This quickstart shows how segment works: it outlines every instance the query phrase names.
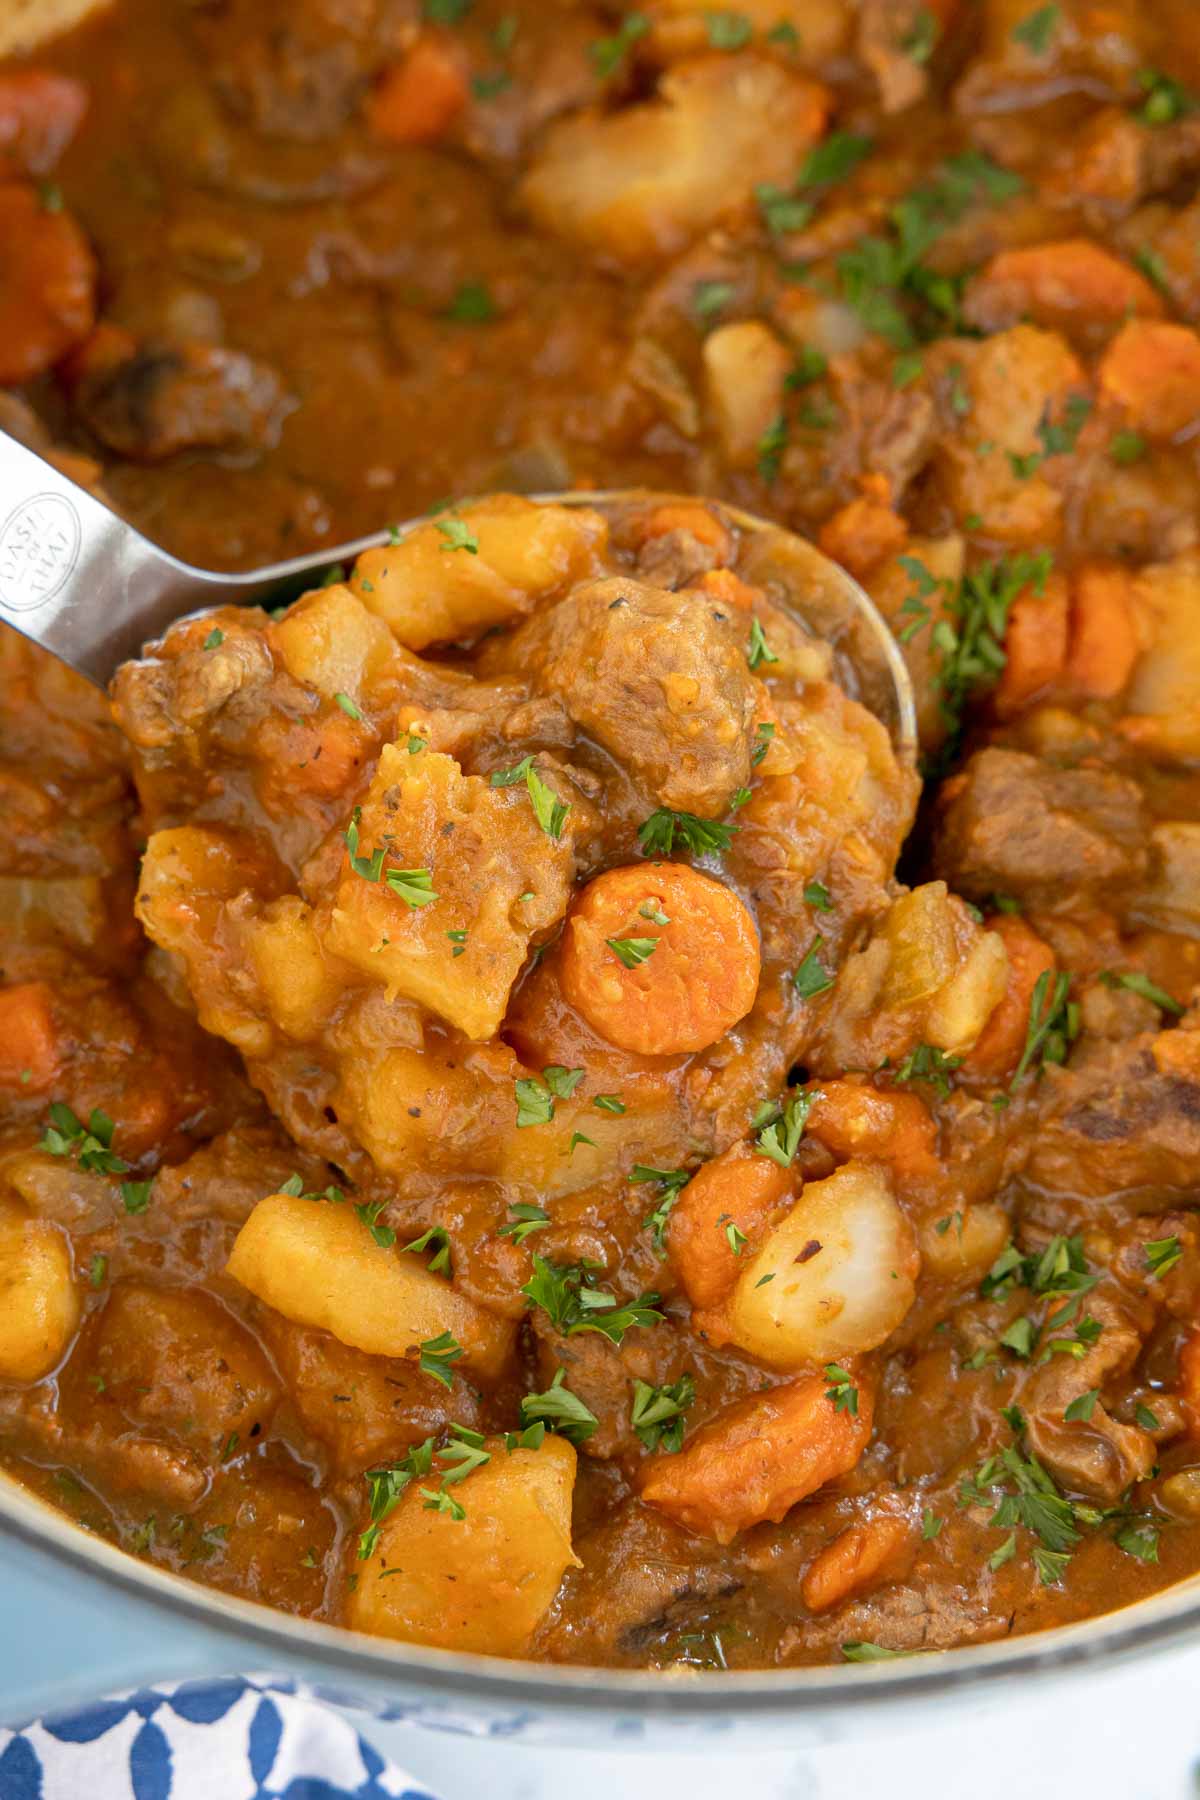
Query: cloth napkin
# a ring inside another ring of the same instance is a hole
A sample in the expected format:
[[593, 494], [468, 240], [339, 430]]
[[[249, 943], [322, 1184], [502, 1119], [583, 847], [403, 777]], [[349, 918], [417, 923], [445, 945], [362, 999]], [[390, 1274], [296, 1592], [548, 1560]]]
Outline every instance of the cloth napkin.
[[295, 1683], [267, 1678], [232, 1677], [143, 1688], [41, 1719], [16, 1731], [0, 1730], [0, 1800], [436, 1800], [424, 1788], [380, 1756], [340, 1714], [305, 1694]]

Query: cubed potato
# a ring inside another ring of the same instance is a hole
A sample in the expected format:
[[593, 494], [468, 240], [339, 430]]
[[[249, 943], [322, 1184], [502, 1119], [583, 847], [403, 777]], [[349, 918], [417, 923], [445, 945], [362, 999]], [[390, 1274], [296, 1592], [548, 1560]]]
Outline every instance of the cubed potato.
[[736, 468], [752, 468], [757, 462], [761, 440], [782, 411], [786, 379], [793, 362], [793, 353], [762, 320], [745, 320], [719, 327], [705, 338], [702, 353], [707, 398], [728, 464]]
[[341, 583], [303, 596], [272, 629], [271, 636], [289, 674], [332, 700], [340, 691], [357, 703], [394, 658], [395, 646], [386, 624], [363, 604], [362, 600], [347, 586]]
[[1200, 557], [1191, 554], [1141, 570], [1133, 584], [1134, 607], [1148, 646], [1137, 662], [1125, 702], [1129, 716], [1121, 721], [1121, 733], [1136, 746], [1164, 759], [1200, 757], [1200, 634], [1195, 623], [1200, 615]]
[[538, 224], [587, 249], [627, 262], [674, 255], [698, 234], [751, 201], [757, 183], [791, 184], [802, 156], [821, 133], [827, 110], [826, 92], [809, 79], [753, 54], [699, 56], [676, 65], [663, 76], [654, 100], [620, 109], [579, 113], [550, 127], [523, 183], [520, 196]]
[[[607, 542], [608, 522], [592, 509], [540, 506], [514, 495], [496, 495], [477, 501], [407, 532], [398, 544], [368, 550], [359, 557], [349, 581], [354, 593], [409, 649], [420, 650], [431, 644], [471, 639], [490, 628], [529, 613], [541, 598], [597, 572]], [[467, 532], [477, 548], [455, 548], [447, 534], [457, 523]]]
[[82, 1309], [74, 1278], [68, 1237], [50, 1221], [32, 1218], [17, 1204], [0, 1202], [0, 1378], [12, 1381], [37, 1381], [58, 1365], [79, 1324]]
[[337, 1102], [338, 1114], [353, 1130], [381, 1171], [398, 1175], [415, 1166], [432, 1172], [494, 1174], [516, 1115], [515, 1080], [526, 1072], [506, 1045], [449, 1045], [431, 1040], [423, 1050], [402, 1046], [345, 1056]]
[[247, 922], [244, 936], [258, 984], [273, 1019], [288, 1036], [303, 1042], [314, 1039], [324, 1030], [351, 977], [349, 971], [325, 951], [314, 927], [312, 911], [299, 896], [285, 895], [267, 905], [260, 916]]
[[[389, 859], [380, 880], [372, 883], [345, 864], [325, 942], [329, 949], [394, 993], [413, 999], [477, 1041], [494, 1036], [503, 1020], [511, 987], [525, 960], [532, 935], [556, 923], [565, 914], [573, 872], [570, 814], [557, 841], [539, 826], [525, 783], [496, 788], [480, 777], [465, 776], [453, 758], [426, 749], [412, 756], [405, 747], [386, 745], [358, 821], [360, 854], [370, 856], [376, 847], [386, 847]], [[428, 870], [436, 900], [414, 907], [388, 886], [388, 868]]]
[[551, 1605], [566, 1568], [579, 1565], [571, 1544], [571, 1509], [577, 1456], [563, 1437], [548, 1435], [538, 1449], [505, 1450], [503, 1437], [485, 1441], [491, 1459], [450, 1490], [467, 1515], [461, 1520], [428, 1508], [421, 1487], [436, 1489], [437, 1479], [412, 1483], [381, 1529], [376, 1554], [356, 1567], [358, 1581], [347, 1602], [347, 1624], [363, 1632], [449, 1649], [496, 1655], [518, 1655]]
[[991, 1203], [978, 1203], [928, 1221], [922, 1225], [919, 1240], [923, 1271], [927, 1276], [956, 1285], [976, 1282], [981, 1279], [1007, 1244], [1012, 1233], [1011, 1221], [1003, 1206]]
[[226, 1272], [258, 1298], [295, 1322], [328, 1330], [344, 1344], [376, 1355], [405, 1356], [420, 1344], [449, 1330], [464, 1350], [466, 1363], [487, 1379], [497, 1378], [511, 1354], [515, 1328], [461, 1295], [442, 1276], [430, 1274], [419, 1259], [379, 1245], [350, 1205], [276, 1193], [259, 1202], [237, 1236]]
[[886, 1058], [901, 1060], [919, 1043], [929, 1044], [952, 1056], [971, 1050], [1006, 991], [1009, 956], [999, 935], [983, 930], [944, 882], [930, 882], [898, 898], [882, 919], [867, 947], [847, 958], [838, 977], [836, 999], [821, 1027], [822, 1035], [808, 1059], [814, 1071], [834, 1073], [851, 1067], [878, 1068]]
[[886, 1172], [877, 1165], [848, 1163], [827, 1179], [806, 1185], [793, 1210], [770, 1233], [743, 1268], [726, 1308], [731, 1340], [753, 1356], [775, 1368], [791, 1370], [867, 1352], [882, 1343], [904, 1318], [913, 1304], [919, 1260], [913, 1231], [895, 1198]]

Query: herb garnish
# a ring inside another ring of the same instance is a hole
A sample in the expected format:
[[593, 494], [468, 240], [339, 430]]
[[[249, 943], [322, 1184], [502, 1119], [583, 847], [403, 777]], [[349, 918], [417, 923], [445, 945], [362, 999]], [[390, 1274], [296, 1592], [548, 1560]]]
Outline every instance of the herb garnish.
[[728, 849], [737, 827], [714, 820], [703, 819], [691, 813], [659, 808], [639, 826], [637, 835], [643, 854], [650, 857], [666, 857], [672, 854], [677, 838], [693, 855], [720, 854]]
[[523, 1425], [541, 1422], [573, 1444], [580, 1444], [593, 1435], [600, 1423], [581, 1398], [565, 1385], [565, 1370], [560, 1366], [556, 1371], [549, 1389], [542, 1393], [525, 1395], [519, 1403]]
[[560, 838], [570, 805], [561, 801], [557, 795], [540, 776], [535, 768], [532, 755], [528, 755], [508, 770], [493, 771], [489, 777], [490, 786], [505, 787], [524, 781], [539, 825], [546, 834], [556, 841]]
[[521, 1290], [533, 1303], [542, 1307], [557, 1330], [567, 1336], [592, 1330], [619, 1344], [628, 1330], [636, 1326], [650, 1326], [661, 1322], [664, 1316], [657, 1308], [658, 1294], [647, 1292], [634, 1301], [619, 1303], [613, 1294], [595, 1288], [595, 1267], [586, 1263], [565, 1266], [552, 1263], [533, 1253], [534, 1274]]
[[684, 1415], [695, 1400], [694, 1380], [689, 1373], [684, 1373], [676, 1383], [655, 1387], [635, 1378], [630, 1423], [647, 1450], [676, 1453], [681, 1449], [685, 1426]]

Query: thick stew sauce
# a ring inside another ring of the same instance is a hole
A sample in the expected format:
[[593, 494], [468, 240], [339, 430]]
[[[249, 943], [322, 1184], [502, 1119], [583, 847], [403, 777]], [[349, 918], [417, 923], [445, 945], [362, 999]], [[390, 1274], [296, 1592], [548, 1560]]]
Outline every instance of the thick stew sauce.
[[[661, 0], [642, 9], [482, 0], [222, 0], [202, 6], [118, 0], [74, 33], [0, 65], [0, 420], [177, 553], [208, 566], [248, 567], [402, 521], [384, 544], [276, 613], [229, 607], [177, 624], [99, 696], [11, 633], [0, 644], [0, 1454], [9, 1473], [129, 1553], [263, 1603], [395, 1639], [551, 1661], [668, 1669], [780, 1666], [950, 1649], [1096, 1614], [1200, 1570], [1200, 26], [1189, 0], [751, 0], [740, 10]], [[858, 577], [894, 630], [918, 696], [919, 768], [875, 713], [853, 640], [814, 626], [809, 571], [705, 492], [791, 525]]]

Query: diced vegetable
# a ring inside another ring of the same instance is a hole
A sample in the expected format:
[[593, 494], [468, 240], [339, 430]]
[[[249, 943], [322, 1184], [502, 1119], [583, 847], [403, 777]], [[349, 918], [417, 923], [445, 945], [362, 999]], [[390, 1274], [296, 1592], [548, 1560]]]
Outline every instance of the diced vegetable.
[[787, 1371], [863, 1353], [876, 1347], [900, 1324], [913, 1303], [919, 1261], [914, 1236], [883, 1169], [867, 1163], [849, 1163], [827, 1179], [806, 1185], [794, 1207], [746, 1260], [724, 1311], [732, 1341], [769, 1366]]
[[873, 1415], [873, 1391], [860, 1375], [855, 1379], [853, 1409], [830, 1398], [831, 1379], [820, 1374], [794, 1381], [729, 1406], [687, 1438], [681, 1452], [656, 1456], [648, 1466], [642, 1484], [642, 1498], [687, 1527], [727, 1544], [741, 1531], [764, 1520], [778, 1521], [799, 1501], [856, 1465], [869, 1439]]
[[80, 1322], [81, 1303], [73, 1277], [69, 1241], [56, 1224], [28, 1216], [18, 1204], [0, 1201], [0, 1378], [11, 1381], [38, 1381], [59, 1363]]
[[547, 1434], [538, 1448], [506, 1449], [503, 1437], [488, 1438], [480, 1445], [489, 1459], [447, 1490], [466, 1516], [460, 1518], [429, 1504], [429, 1495], [437, 1492], [436, 1475], [426, 1482], [414, 1477], [382, 1526], [370, 1557], [356, 1564], [357, 1581], [348, 1601], [347, 1622], [354, 1630], [440, 1647], [496, 1655], [519, 1655], [553, 1601], [565, 1570], [578, 1563], [571, 1545], [571, 1506], [576, 1464], [575, 1450], [561, 1435]]
[[263, 1301], [295, 1322], [327, 1329], [347, 1345], [376, 1355], [406, 1356], [448, 1331], [461, 1347], [466, 1365], [491, 1380], [498, 1376], [512, 1352], [513, 1327], [465, 1297], [439, 1275], [430, 1274], [420, 1260], [379, 1244], [351, 1204], [279, 1193], [260, 1201], [239, 1233], [227, 1265], [227, 1274]]
[[790, 1196], [795, 1182], [791, 1172], [770, 1158], [756, 1153], [751, 1145], [742, 1142], [704, 1165], [684, 1188], [670, 1214], [666, 1240], [671, 1260], [693, 1306], [707, 1309], [718, 1305], [736, 1285], [742, 1261], [732, 1248], [726, 1227], [733, 1225], [744, 1248], [756, 1246], [772, 1214]]

